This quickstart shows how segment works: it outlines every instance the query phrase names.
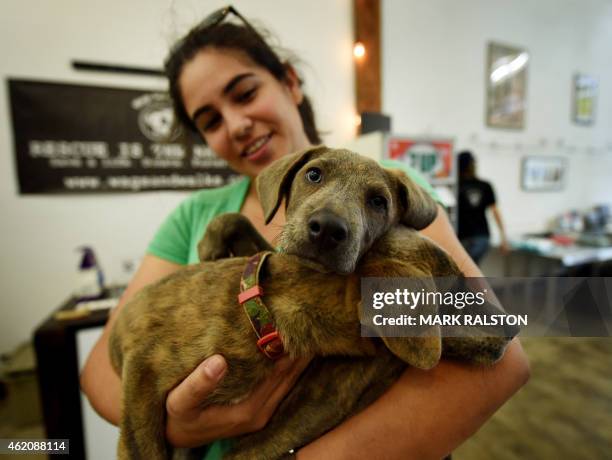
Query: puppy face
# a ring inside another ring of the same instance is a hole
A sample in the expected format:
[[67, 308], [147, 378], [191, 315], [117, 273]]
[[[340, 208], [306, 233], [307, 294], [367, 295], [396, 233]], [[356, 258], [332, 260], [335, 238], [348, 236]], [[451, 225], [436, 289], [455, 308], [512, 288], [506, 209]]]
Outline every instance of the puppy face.
[[317, 147], [282, 159], [263, 171], [258, 178], [258, 190], [266, 218], [269, 222], [284, 197], [286, 204], [286, 224], [278, 244], [285, 252], [315, 261], [333, 272], [344, 274], [353, 272], [358, 261], [371, 245], [393, 225], [401, 221], [417, 228], [422, 228], [430, 223], [436, 215], [436, 204], [403, 174], [383, 169], [374, 161], [345, 150], [334, 150], [323, 147]]
[[340, 273], [351, 273], [359, 259], [375, 240], [388, 230], [391, 224], [397, 220], [397, 197], [389, 174], [372, 162], [356, 157], [347, 162], [344, 155], [328, 154], [307, 162], [295, 174], [290, 191], [287, 209], [287, 225], [283, 231], [280, 243], [281, 247], [289, 253], [316, 260], [332, 271]]

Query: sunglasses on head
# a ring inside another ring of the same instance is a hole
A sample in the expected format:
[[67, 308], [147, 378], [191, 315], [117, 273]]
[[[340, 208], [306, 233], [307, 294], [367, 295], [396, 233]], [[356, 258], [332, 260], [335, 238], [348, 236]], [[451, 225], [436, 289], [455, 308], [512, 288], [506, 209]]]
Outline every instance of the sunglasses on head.
[[225, 19], [230, 13], [233, 14], [241, 20], [247, 28], [248, 28], [254, 33], [259, 36], [258, 32], [255, 29], [244, 16], [242, 16], [232, 5], [228, 5], [213, 12], [206, 17], [197, 25], [195, 29], [199, 31], [209, 28], [215, 27], [225, 20]]
[[[249, 30], [258, 37], [262, 39], [261, 36], [245, 17], [240, 14], [232, 5], [228, 5], [213, 12], [207, 16], [196, 26], [192, 30], [192, 32], [201, 32], [207, 29], [212, 29], [222, 23], [229, 14], [233, 14], [240, 19]], [[178, 41], [174, 46], [171, 54], [173, 54], [182, 47], [187, 37], [185, 37]]]

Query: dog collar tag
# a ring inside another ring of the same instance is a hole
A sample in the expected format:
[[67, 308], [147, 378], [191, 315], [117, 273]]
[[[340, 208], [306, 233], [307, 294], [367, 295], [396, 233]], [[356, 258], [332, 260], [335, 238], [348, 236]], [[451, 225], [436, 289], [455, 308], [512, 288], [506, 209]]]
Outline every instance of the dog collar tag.
[[238, 296], [238, 301], [242, 306], [258, 338], [257, 343], [258, 348], [269, 358], [274, 360], [280, 358], [284, 353], [284, 348], [282, 340], [275, 327], [271, 313], [262, 301], [263, 290], [259, 283], [259, 277], [261, 269], [267, 257], [273, 253], [269, 251], [264, 251], [256, 254], [249, 259], [241, 277], [240, 288], [240, 293]]

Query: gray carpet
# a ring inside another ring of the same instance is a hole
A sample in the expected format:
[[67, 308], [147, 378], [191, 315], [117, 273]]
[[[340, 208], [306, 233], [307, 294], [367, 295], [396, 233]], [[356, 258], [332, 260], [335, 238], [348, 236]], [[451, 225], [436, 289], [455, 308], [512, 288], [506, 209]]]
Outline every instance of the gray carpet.
[[586, 338], [526, 338], [521, 341], [529, 357], [531, 366], [531, 380], [476, 434], [453, 453], [453, 460], [469, 460], [492, 459], [500, 460], [529, 459], [612, 459], [612, 339]]

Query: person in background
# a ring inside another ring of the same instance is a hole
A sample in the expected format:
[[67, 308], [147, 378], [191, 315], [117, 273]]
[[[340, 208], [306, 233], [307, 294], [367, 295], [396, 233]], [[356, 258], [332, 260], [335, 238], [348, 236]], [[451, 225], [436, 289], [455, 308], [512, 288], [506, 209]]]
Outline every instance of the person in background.
[[478, 265], [489, 249], [490, 245], [490, 233], [486, 215], [486, 211], [490, 209], [498, 226], [501, 240], [500, 249], [504, 254], [508, 252], [509, 248], [501, 215], [496, 204], [495, 193], [491, 184], [478, 178], [476, 174], [476, 161], [471, 151], [462, 151], [458, 156], [459, 183], [458, 212], [458, 236], [465, 250]]
[[[102, 335], [89, 356], [81, 375], [81, 387], [100, 415], [115, 425], [120, 421], [121, 380], [111, 367], [108, 349], [109, 334], [118, 312], [138, 291], [189, 264], [197, 262], [197, 245], [209, 221], [221, 212], [239, 212], [248, 217], [265, 238], [273, 244], [286, 220], [281, 209], [270, 225], [265, 225], [261, 204], [253, 186], [254, 180], [264, 167], [280, 157], [321, 142], [314, 123], [314, 115], [294, 66], [279, 57], [262, 36], [234, 8], [225, 8], [210, 15], [174, 46], [165, 64], [177, 117], [183, 124], [199, 133], [212, 150], [245, 178], [225, 187], [199, 191], [186, 199], [163, 223], [150, 245], [140, 267], [111, 315]], [[501, 361], [488, 368], [475, 367], [444, 360], [435, 369], [428, 371], [409, 368], [384, 395], [364, 410], [297, 452], [298, 460], [360, 458], [415, 459], [442, 458], [472, 434], [528, 380], [529, 367], [519, 341], [515, 338]], [[202, 403], [229, 370], [223, 356], [215, 355], [206, 359], [169, 393], [166, 402], [166, 437], [171, 444], [180, 447], [192, 447], [209, 444], [206, 459], [221, 458], [231, 443], [227, 439], [262, 429], [307, 364], [306, 360], [291, 361], [288, 357], [279, 360], [273, 373], [246, 399], [234, 405], [202, 407]], [[457, 240], [446, 214], [440, 206], [438, 216], [423, 233], [449, 252], [467, 276], [483, 276]], [[241, 24], [225, 21], [230, 12], [241, 20]]]

